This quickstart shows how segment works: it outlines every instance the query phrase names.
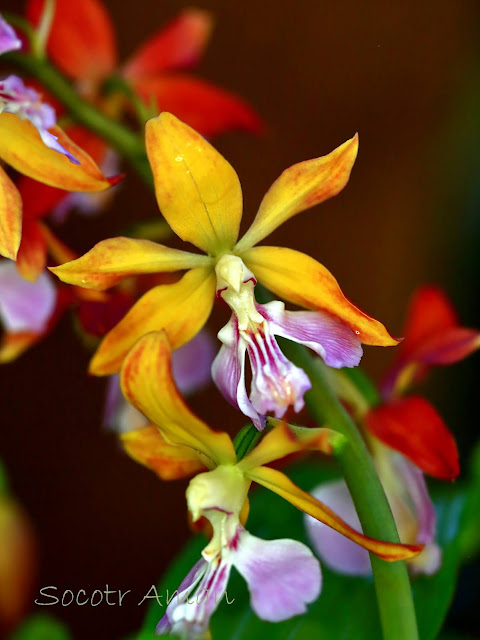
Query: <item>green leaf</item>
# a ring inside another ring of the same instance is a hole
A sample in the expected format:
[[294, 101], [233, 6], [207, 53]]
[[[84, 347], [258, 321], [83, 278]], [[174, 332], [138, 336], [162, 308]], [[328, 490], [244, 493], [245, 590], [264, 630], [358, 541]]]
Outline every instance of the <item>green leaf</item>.
[[65, 625], [54, 618], [46, 614], [38, 614], [32, 616], [19, 627], [9, 636], [8, 640], [70, 640], [73, 638]]
[[[312, 637], [319, 640], [382, 640], [373, 582], [370, 578], [347, 577], [334, 573], [323, 566], [323, 587], [321, 597], [310, 606], [307, 614], [281, 623], [272, 624], [258, 619], [249, 606], [248, 590], [243, 580], [234, 569], [227, 590], [229, 605], [224, 599], [212, 619], [212, 640], [248, 640], [265, 637], [271, 640], [307, 640]], [[413, 589], [421, 640], [434, 640], [438, 635], [453, 595], [458, 571], [462, 558], [458, 544], [461, 524], [464, 519], [466, 491], [462, 486], [436, 485], [433, 492], [438, 521], [438, 541], [443, 550], [443, 563], [440, 571], [431, 577], [422, 576], [414, 579]], [[303, 514], [276, 495], [264, 489], [258, 489], [251, 493], [251, 506], [248, 527], [250, 532], [262, 538], [269, 539], [290, 537], [307, 543], [303, 522]], [[166, 594], [167, 588], [171, 595], [196, 561], [205, 545], [205, 539], [195, 538], [175, 561], [159, 586], [159, 593]], [[309, 463], [290, 470], [288, 475], [303, 488], [308, 490], [337, 476], [335, 471]], [[157, 605], [150, 608], [138, 640], [151, 640], [155, 627], [165, 610]]]

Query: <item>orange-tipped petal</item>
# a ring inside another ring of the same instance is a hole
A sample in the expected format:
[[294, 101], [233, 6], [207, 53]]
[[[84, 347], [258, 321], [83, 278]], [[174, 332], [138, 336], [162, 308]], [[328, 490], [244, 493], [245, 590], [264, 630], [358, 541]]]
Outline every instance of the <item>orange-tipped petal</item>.
[[366, 423], [371, 433], [388, 446], [398, 451], [408, 458], [426, 473], [435, 477], [446, 480], [454, 480], [460, 472], [459, 466], [458, 453], [455, 441], [441, 417], [430, 403], [420, 396], [410, 396], [372, 409], [366, 416]]
[[209, 264], [210, 259], [206, 256], [183, 251], [164, 246], [148, 240], [135, 239], [124, 237], [118, 237], [105, 240], [98, 243], [87, 253], [74, 261], [49, 269], [65, 283], [71, 284], [97, 290], [103, 290], [113, 286], [125, 278], [138, 274], [168, 272], [188, 269]]
[[4, 333], [0, 342], [0, 364], [4, 364], [12, 361], [19, 357], [23, 353], [37, 342], [45, 334], [29, 331], [19, 332]]
[[134, 81], [141, 75], [149, 75], [167, 71], [191, 67], [198, 63], [203, 53], [211, 33], [213, 25], [213, 20], [210, 13], [199, 9], [191, 8], [183, 11], [138, 48], [124, 67], [124, 76]]
[[246, 251], [241, 256], [247, 266], [265, 286], [284, 299], [308, 309], [327, 312], [337, 317], [350, 327], [362, 343], [379, 346], [394, 346], [399, 342], [390, 335], [381, 323], [367, 315], [346, 298], [333, 275], [322, 265], [306, 254], [287, 248], [260, 246]]
[[162, 213], [176, 234], [181, 238], [214, 255], [222, 251], [231, 249], [236, 242], [242, 211], [242, 194], [238, 177], [231, 165], [200, 135], [171, 114], [165, 112], [146, 123], [146, 147], [153, 173], [157, 200]]
[[45, 236], [41, 225], [36, 220], [28, 219], [24, 219], [21, 245], [17, 255], [17, 268], [22, 277], [32, 282], [36, 281], [45, 268], [47, 260], [47, 245]]
[[338, 438], [344, 438], [336, 432], [325, 428], [313, 428], [293, 427], [284, 422], [280, 422], [274, 429], [268, 432], [249, 454], [239, 462], [239, 467], [244, 470], [252, 469], [269, 463], [282, 458], [288, 455], [302, 451], [319, 451], [329, 455], [333, 453], [335, 444]]
[[146, 292], [125, 316], [105, 337], [90, 363], [90, 372], [95, 375], [108, 375], [118, 372], [127, 353], [140, 337], [152, 331], [165, 330], [173, 349], [180, 347], [198, 333], [209, 317], [215, 296], [215, 277], [210, 269], [200, 267], [187, 272], [180, 281], [170, 285], [160, 285]]
[[0, 166], [0, 255], [10, 259], [15, 260], [20, 246], [22, 231], [22, 203], [20, 193], [13, 183]]
[[248, 472], [248, 476], [254, 481], [281, 496], [300, 510], [332, 528], [369, 551], [374, 553], [381, 558], [387, 561], [405, 560], [416, 556], [423, 549], [423, 545], [405, 545], [379, 541], [363, 535], [351, 527], [325, 505], [297, 486], [282, 473], [276, 470], [264, 467], [260, 467]]
[[326, 156], [298, 163], [285, 170], [269, 189], [263, 199], [254, 222], [238, 244], [238, 250], [242, 251], [256, 244], [287, 220], [301, 212], [318, 204], [338, 194], [347, 184], [358, 150], [358, 136], [356, 135]]
[[263, 121], [247, 102], [234, 94], [197, 78], [184, 75], [142, 76], [131, 78], [137, 92], [148, 105], [154, 100], [163, 110], [173, 113], [181, 120], [206, 137], [212, 137], [233, 130], [242, 130], [255, 134], [261, 134], [265, 128]]
[[201, 455], [200, 459], [210, 468], [223, 463], [234, 463], [236, 458], [232, 442], [227, 434], [213, 431], [203, 422], [193, 414], [185, 404], [174, 382], [171, 369], [171, 348], [165, 332], [153, 332], [140, 339], [129, 353], [122, 368], [121, 375], [121, 387], [126, 398], [132, 404], [153, 423], [158, 426], [167, 442], [172, 445], [181, 445], [189, 448]]
[[[48, 54], [59, 68], [71, 77], [81, 80], [99, 80], [115, 70], [117, 56], [114, 30], [109, 16], [103, 4], [98, 0], [82, 0], [76, 3], [69, 0], [56, 0], [54, 17], [47, 45]], [[26, 9], [27, 18], [35, 27], [39, 24], [43, 11], [45, 0], [29, 0]]]
[[65, 155], [51, 149], [44, 144], [36, 128], [27, 120], [20, 119], [17, 115], [3, 112], [0, 116], [0, 157], [18, 171], [45, 184], [70, 191], [82, 191], [93, 192], [102, 191], [111, 186], [112, 180], [105, 177], [91, 157], [79, 147], [58, 127], [52, 127], [49, 131], [58, 138], [58, 142], [79, 161], [81, 165], [76, 165], [70, 162]]
[[156, 426], [152, 425], [147, 426], [121, 434], [120, 438], [123, 447], [130, 457], [153, 471], [163, 480], [171, 480], [183, 478], [190, 476], [197, 472], [205, 470], [205, 465], [200, 461], [197, 453], [189, 447], [169, 444], [164, 439]]

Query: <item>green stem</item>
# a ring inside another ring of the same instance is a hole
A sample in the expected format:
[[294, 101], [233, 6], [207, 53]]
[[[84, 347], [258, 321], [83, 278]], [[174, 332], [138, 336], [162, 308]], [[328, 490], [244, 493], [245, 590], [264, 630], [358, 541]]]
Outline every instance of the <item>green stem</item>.
[[101, 137], [121, 154], [142, 179], [149, 185], [153, 185], [153, 178], [146, 154], [144, 145], [143, 136], [139, 135], [115, 121], [110, 119], [91, 104], [80, 97], [64, 77], [47, 61], [19, 53], [12, 53], [4, 55], [2, 61], [8, 63], [21, 69], [34, 78], [67, 108], [73, 119]]
[[[365, 444], [355, 424], [327, 383], [321, 369], [307, 351], [299, 345], [282, 340], [282, 349], [287, 357], [306, 372], [312, 384], [312, 388], [305, 396], [306, 402], [312, 417], [320, 424], [326, 424], [343, 434], [350, 444], [342, 448], [338, 455], [338, 461], [356, 508], [365, 535], [385, 541], [399, 543], [399, 538], [394, 519], [384, 492]], [[390, 563], [370, 554], [384, 640], [419, 640], [414, 606], [409, 578], [405, 562]]]

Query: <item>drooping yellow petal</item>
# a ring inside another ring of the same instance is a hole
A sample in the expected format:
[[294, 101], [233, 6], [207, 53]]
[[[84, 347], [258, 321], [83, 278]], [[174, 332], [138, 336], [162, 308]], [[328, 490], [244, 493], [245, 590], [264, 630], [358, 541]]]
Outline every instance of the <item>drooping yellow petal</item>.
[[351, 527], [325, 505], [306, 492], [302, 490], [281, 472], [267, 467], [259, 467], [248, 472], [248, 476], [253, 480], [279, 495], [299, 509], [315, 518], [386, 561], [394, 561], [403, 560], [414, 557], [420, 553], [424, 545], [406, 545], [384, 542], [372, 539], [358, 532]]
[[296, 164], [285, 170], [269, 189], [263, 199], [255, 219], [249, 229], [239, 242], [236, 248], [239, 252], [250, 248], [267, 236], [284, 222], [297, 214], [322, 202], [339, 193], [347, 183], [358, 152], [358, 134], [327, 155]]
[[187, 269], [200, 266], [207, 266], [211, 259], [206, 256], [187, 252], [167, 247], [148, 240], [133, 239], [125, 237], [118, 237], [105, 240], [98, 243], [88, 252], [80, 258], [57, 267], [49, 269], [64, 282], [92, 289], [103, 290], [113, 286], [122, 280], [133, 275], [145, 273], [168, 272]]
[[247, 266], [264, 285], [279, 296], [293, 303], [308, 309], [327, 312], [337, 317], [350, 327], [364, 344], [380, 346], [393, 346], [400, 342], [389, 334], [383, 325], [363, 312], [346, 298], [333, 275], [322, 265], [312, 258], [303, 253], [287, 248], [260, 246], [244, 252], [241, 256]]
[[0, 166], [0, 255], [10, 259], [15, 260], [20, 246], [22, 226], [22, 203], [20, 194], [14, 184]]
[[171, 371], [171, 348], [165, 332], [153, 332], [140, 339], [128, 354], [121, 371], [121, 387], [126, 398], [132, 404], [153, 423], [158, 426], [167, 442], [173, 445], [181, 445], [195, 450], [214, 462], [209, 464], [210, 469], [219, 464], [235, 463], [236, 458], [232, 442], [227, 434], [213, 431], [188, 409], [177, 389]]
[[70, 162], [65, 155], [47, 147], [42, 141], [36, 128], [27, 120], [20, 119], [17, 115], [3, 112], [0, 116], [0, 158], [25, 175], [51, 186], [70, 191], [81, 191], [92, 192], [103, 191], [113, 183], [105, 177], [91, 157], [73, 142], [68, 137], [59, 127], [54, 127], [48, 131], [58, 137], [58, 142], [79, 161], [81, 165], [76, 165]]
[[136, 461], [152, 470], [163, 480], [172, 480], [187, 477], [197, 472], [205, 470], [205, 466], [194, 449], [185, 446], [168, 444], [162, 436], [158, 428], [152, 424], [121, 434], [120, 439], [125, 451]]
[[[315, 428], [293, 427], [284, 422], [278, 421], [278, 425], [268, 432], [249, 454], [240, 461], [238, 466], [245, 471], [264, 465], [294, 453], [311, 450], [319, 451], [331, 455], [335, 446], [343, 437], [339, 433], [326, 428]], [[274, 421], [269, 418], [269, 422]]]
[[169, 113], [165, 112], [146, 123], [146, 148], [154, 177], [157, 200], [162, 213], [174, 231], [181, 239], [190, 242], [208, 253], [215, 255], [233, 247], [237, 239], [242, 210], [242, 192], [237, 174], [228, 162], [198, 133]]
[[105, 337], [90, 363], [90, 373], [97, 375], [108, 375], [118, 372], [128, 351], [140, 337], [152, 331], [165, 330], [173, 349], [180, 347], [198, 333], [209, 317], [215, 296], [215, 276], [211, 268], [199, 267], [187, 272], [180, 281], [173, 284], [157, 286], [144, 294], [125, 316]]

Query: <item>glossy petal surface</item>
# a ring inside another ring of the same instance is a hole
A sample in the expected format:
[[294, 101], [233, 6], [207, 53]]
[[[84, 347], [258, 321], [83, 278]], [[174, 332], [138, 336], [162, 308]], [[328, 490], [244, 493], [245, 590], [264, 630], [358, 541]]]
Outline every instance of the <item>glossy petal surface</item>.
[[35, 127], [28, 120], [21, 120], [17, 115], [3, 112], [0, 116], [0, 157], [18, 171], [34, 179], [49, 185], [71, 191], [102, 191], [111, 186], [111, 182], [102, 173], [91, 157], [70, 140], [66, 134], [58, 127], [51, 128], [50, 132], [57, 137], [59, 144], [80, 161], [80, 166], [74, 165], [63, 155], [45, 145]]
[[7, 175], [4, 170], [0, 166], [0, 255], [15, 261], [20, 246], [22, 230], [22, 203], [20, 194], [14, 184]]
[[238, 177], [231, 165], [199, 134], [169, 113], [164, 113], [146, 123], [146, 147], [154, 177], [157, 200], [162, 213], [172, 228], [183, 240], [188, 241], [207, 252], [214, 254], [233, 246], [237, 238], [242, 209], [242, 195]]
[[286, 248], [262, 246], [253, 248], [242, 254], [242, 258], [247, 266], [266, 287], [282, 298], [300, 306], [317, 311], [324, 311], [342, 320], [355, 334], [360, 341], [366, 344], [381, 346], [392, 346], [398, 343], [387, 331], [383, 325], [363, 312], [346, 298], [333, 275], [322, 265], [306, 254]]

